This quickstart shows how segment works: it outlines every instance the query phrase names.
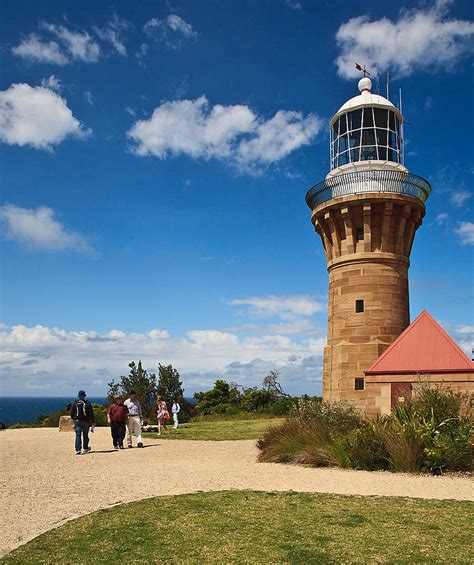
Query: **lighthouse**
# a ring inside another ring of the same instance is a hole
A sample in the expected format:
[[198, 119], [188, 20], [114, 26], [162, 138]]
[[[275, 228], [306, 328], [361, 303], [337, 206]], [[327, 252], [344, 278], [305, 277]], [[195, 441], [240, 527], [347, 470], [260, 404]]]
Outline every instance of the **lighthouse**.
[[402, 111], [384, 97], [371, 92], [373, 82], [365, 75], [358, 83], [359, 94], [343, 104], [330, 121], [330, 170], [326, 177], [307, 192], [306, 201], [311, 211], [311, 220], [324, 248], [329, 276], [327, 342], [324, 350], [323, 395], [324, 400], [347, 400], [355, 403], [368, 414], [374, 413], [375, 400], [367, 391], [364, 373], [384, 351], [410, 325], [408, 276], [409, 260], [416, 231], [421, 225], [431, 187], [426, 180], [408, 171], [404, 159], [403, 118]]

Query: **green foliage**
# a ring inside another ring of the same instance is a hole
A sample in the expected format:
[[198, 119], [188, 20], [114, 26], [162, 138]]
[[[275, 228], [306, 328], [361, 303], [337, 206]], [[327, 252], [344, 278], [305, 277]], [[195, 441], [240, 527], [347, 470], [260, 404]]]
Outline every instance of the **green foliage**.
[[[59, 423], [60, 417], [69, 414], [68, 410], [66, 408], [62, 408], [53, 412], [49, 414], [43, 414], [37, 417], [36, 424], [32, 425], [35, 427], [58, 427]], [[106, 415], [107, 410], [107, 406], [101, 404], [93, 403], [92, 407], [94, 411], [95, 418], [95, 422], [97, 426], [107, 426]]]
[[277, 416], [286, 415], [295, 403], [294, 399], [284, 393], [280, 394], [276, 392], [280, 385], [275, 380], [278, 375], [275, 371], [271, 382], [267, 383], [264, 388], [253, 387], [245, 388], [233, 383], [229, 383], [223, 380], [217, 380], [210, 391], [194, 393], [194, 397], [197, 401], [195, 412], [197, 416], [207, 416], [211, 415], [234, 416], [240, 413], [249, 414], [265, 414]]
[[102, 427], [103, 426], [108, 426], [107, 421], [107, 405], [93, 403], [92, 406], [94, 413], [96, 426]]
[[257, 444], [260, 450], [259, 459], [263, 461], [304, 463], [319, 466], [332, 465], [370, 470], [387, 469], [392, 471], [441, 473], [446, 470], [455, 471], [468, 471], [473, 469], [473, 429], [472, 420], [466, 408], [469, 404], [466, 395], [425, 387], [420, 388], [412, 401], [397, 405], [390, 416], [370, 420], [362, 419], [352, 405], [342, 402], [331, 403], [309, 399], [299, 400], [293, 408], [286, 423], [270, 429]]
[[323, 425], [332, 431], [343, 432], [347, 432], [360, 426], [361, 422], [361, 417], [354, 405], [346, 401], [326, 402], [319, 398], [304, 398], [298, 400], [291, 411], [290, 416], [303, 422], [309, 421]]
[[136, 395], [141, 404], [143, 414], [145, 418], [155, 418], [155, 408], [158, 391], [158, 387], [155, 373], [150, 373], [142, 367], [140, 360], [137, 365], [132, 361], [129, 365], [130, 371], [128, 376], [120, 376], [120, 382], [111, 381], [108, 385], [108, 397], [110, 400], [117, 394], [127, 397], [132, 389], [136, 391]]
[[243, 411], [248, 412], [254, 412], [261, 411], [272, 403], [274, 399], [274, 397], [270, 391], [263, 389], [257, 389], [257, 387], [253, 387], [244, 390], [240, 400], [240, 407]]
[[171, 365], [166, 366], [159, 364], [158, 370], [159, 378], [157, 388], [158, 395], [169, 401], [175, 399], [179, 401], [183, 398], [184, 394], [183, 384], [180, 380], [180, 373]]
[[170, 411], [173, 400], [176, 400], [180, 405], [179, 422], [188, 422], [192, 414], [193, 407], [184, 397], [184, 390], [182, 386], [182, 381], [180, 381], [180, 373], [171, 365], [166, 366], [159, 364], [158, 371], [159, 378], [157, 388], [157, 392], [167, 403]]
[[233, 406], [236, 407], [240, 401], [240, 393], [237, 387], [229, 385], [230, 384], [223, 380], [216, 380], [212, 389], [208, 391], [195, 393], [193, 397], [197, 400], [196, 411], [200, 414], [206, 415], [209, 414], [225, 414], [229, 412]]

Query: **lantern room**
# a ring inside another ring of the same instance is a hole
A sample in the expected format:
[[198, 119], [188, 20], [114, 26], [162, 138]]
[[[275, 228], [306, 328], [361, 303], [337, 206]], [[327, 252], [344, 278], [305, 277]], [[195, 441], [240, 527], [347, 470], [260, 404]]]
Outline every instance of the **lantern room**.
[[379, 95], [371, 93], [372, 83], [367, 76], [360, 80], [358, 85], [360, 94], [347, 101], [338, 111], [330, 122], [331, 148], [331, 171], [358, 163], [365, 164], [369, 161], [377, 161], [382, 163], [399, 165], [398, 169], [404, 170], [403, 141], [403, 117], [400, 111], [387, 99]]

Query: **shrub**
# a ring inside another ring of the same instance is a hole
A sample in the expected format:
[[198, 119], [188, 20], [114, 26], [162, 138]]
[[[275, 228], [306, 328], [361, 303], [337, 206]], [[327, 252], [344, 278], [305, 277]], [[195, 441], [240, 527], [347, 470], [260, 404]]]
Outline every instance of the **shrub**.
[[456, 471], [467, 471], [473, 468], [473, 442], [472, 405], [468, 396], [422, 385], [412, 401], [396, 405], [391, 415], [371, 420], [361, 418], [354, 406], [345, 402], [330, 403], [313, 399], [300, 399], [294, 406], [284, 424], [270, 428], [258, 443], [260, 461], [290, 462], [321, 466], [331, 465], [371, 470], [386, 469], [393, 471], [441, 473], [445, 470]]
[[345, 402], [328, 403], [317, 399], [299, 399], [293, 407], [288, 418], [282, 425], [270, 428], [257, 445], [261, 451], [259, 455], [259, 461], [286, 462], [293, 462], [317, 466], [325, 466], [336, 465], [342, 467], [350, 466], [351, 460], [341, 433], [353, 430], [360, 424], [360, 418], [353, 406]]
[[383, 436], [380, 431], [383, 426], [383, 420], [379, 419], [375, 420], [362, 421], [360, 427], [351, 430], [343, 439], [346, 450], [350, 455], [350, 467], [357, 469], [369, 470], [378, 469], [387, 469], [389, 466], [388, 454], [384, 443]]
[[290, 417], [300, 420], [302, 422], [318, 422], [322, 425], [326, 426], [328, 429], [338, 433], [345, 432], [359, 427], [361, 423], [361, 418], [359, 413], [353, 404], [345, 401], [327, 402], [317, 398], [302, 398], [298, 399], [290, 413]]
[[270, 406], [265, 412], [267, 412], [275, 416], [286, 416], [290, 412], [294, 405], [297, 399], [289, 397], [284, 398], [274, 402]]

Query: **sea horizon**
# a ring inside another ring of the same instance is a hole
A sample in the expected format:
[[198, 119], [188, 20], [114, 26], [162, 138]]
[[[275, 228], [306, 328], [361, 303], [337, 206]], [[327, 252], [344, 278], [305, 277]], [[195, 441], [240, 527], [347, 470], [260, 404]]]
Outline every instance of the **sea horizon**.
[[[36, 423], [38, 416], [50, 413], [65, 407], [70, 402], [74, 400], [78, 396], [73, 394], [69, 396], [0, 396], [0, 421], [9, 426], [17, 423], [26, 424]], [[97, 396], [91, 395], [86, 398], [93, 403], [102, 404], [108, 404], [107, 396]], [[194, 403], [195, 399], [191, 397], [184, 397], [189, 402]]]

